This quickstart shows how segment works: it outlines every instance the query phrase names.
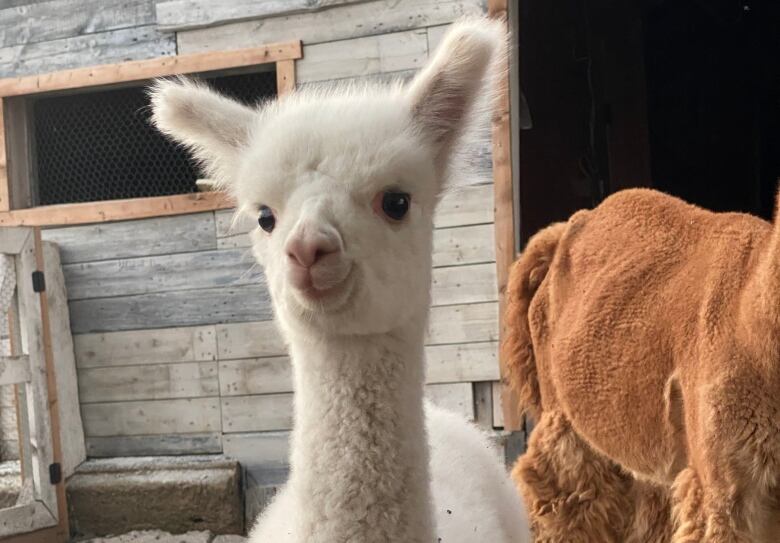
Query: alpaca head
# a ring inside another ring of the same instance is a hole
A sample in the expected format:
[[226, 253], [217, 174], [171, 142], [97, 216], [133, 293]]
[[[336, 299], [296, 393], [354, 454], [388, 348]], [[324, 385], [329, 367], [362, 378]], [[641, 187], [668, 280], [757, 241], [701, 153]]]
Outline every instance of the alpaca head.
[[201, 85], [185, 80], [163, 80], [152, 89], [153, 119], [159, 129], [194, 152], [210, 176], [236, 199], [240, 212], [252, 216], [259, 223], [252, 235], [254, 253], [264, 268], [278, 317], [284, 326], [346, 334], [382, 333], [425, 313], [429, 300], [433, 212], [446, 177], [451, 155], [500, 52], [503, 40], [501, 23], [479, 20], [456, 23], [427, 67], [407, 86], [304, 90], [255, 108], [241, 105]]

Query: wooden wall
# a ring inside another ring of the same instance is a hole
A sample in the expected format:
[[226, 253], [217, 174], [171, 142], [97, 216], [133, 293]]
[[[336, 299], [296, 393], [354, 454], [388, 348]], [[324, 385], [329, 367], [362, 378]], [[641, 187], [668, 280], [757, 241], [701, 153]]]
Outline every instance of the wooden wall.
[[[256, 463], [259, 454], [272, 464], [286, 459], [286, 435], [290, 428], [292, 392], [289, 361], [273, 323], [268, 295], [249, 251], [245, 224], [232, 228], [230, 210], [182, 216], [44, 230], [44, 238], [59, 243], [67, 286], [88, 455], [94, 456], [225, 452]], [[485, 13], [486, 0], [304, 0], [208, 2], [204, 0], [51, 1], [0, 9], [0, 27], [10, 29], [0, 39], [0, 74], [18, 74], [168, 54], [221, 50], [295, 39], [304, 41], [304, 58], [296, 63], [299, 86], [344, 79], [409, 77], [424, 64], [450, 23], [462, 15]], [[469, 168], [443, 200], [436, 220], [432, 317], [427, 339], [429, 397], [493, 427], [494, 382], [498, 379], [497, 345], [498, 321], [490, 141], [488, 131], [469, 149]]]

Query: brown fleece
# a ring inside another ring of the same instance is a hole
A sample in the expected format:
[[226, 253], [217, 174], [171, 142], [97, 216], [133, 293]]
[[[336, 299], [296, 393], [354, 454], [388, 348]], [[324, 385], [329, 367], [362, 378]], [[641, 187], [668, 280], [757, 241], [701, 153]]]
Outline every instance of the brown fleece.
[[[641, 526], [641, 517], [664, 516], [666, 496], [672, 495], [674, 542], [780, 542], [780, 238], [780, 220], [773, 225], [747, 214], [709, 212], [653, 190], [635, 189], [614, 194], [594, 210], [577, 212], [565, 225], [553, 225], [534, 238], [513, 269], [510, 280], [507, 321], [510, 325], [504, 351], [508, 355], [510, 382], [519, 393], [525, 409], [542, 416], [558, 416], [593, 454], [638, 478], [632, 486], [633, 506], [624, 510], [626, 525]], [[561, 454], [539, 444], [541, 439], [531, 441], [528, 457], [515, 472], [524, 494], [540, 494], [538, 480], [556, 484], [553, 474], [531, 482], [526, 476], [538, 461], [560, 471]], [[663, 490], [657, 500], [637, 487], [639, 479]], [[610, 490], [614, 486], [609, 477], [601, 482]], [[569, 517], [560, 516], [561, 534]], [[588, 541], [604, 541], [601, 532]], [[671, 531], [671, 521], [660, 533]]]

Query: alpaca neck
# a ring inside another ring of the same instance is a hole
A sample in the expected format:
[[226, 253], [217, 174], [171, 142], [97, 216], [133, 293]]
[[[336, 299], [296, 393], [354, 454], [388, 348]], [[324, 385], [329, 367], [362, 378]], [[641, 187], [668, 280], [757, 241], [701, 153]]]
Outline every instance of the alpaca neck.
[[296, 522], [308, 543], [377, 543], [382, 542], [429, 543], [434, 541], [430, 503], [427, 441], [424, 428], [423, 401], [423, 319], [391, 334], [330, 338], [291, 343], [295, 380], [295, 422], [292, 443], [290, 487], [297, 501]]

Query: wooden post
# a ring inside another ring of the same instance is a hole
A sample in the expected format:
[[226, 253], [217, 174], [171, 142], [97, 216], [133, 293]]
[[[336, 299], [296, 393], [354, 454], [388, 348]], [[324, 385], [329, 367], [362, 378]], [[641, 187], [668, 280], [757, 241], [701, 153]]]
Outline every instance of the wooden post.
[[[499, 341], [505, 337], [505, 322], [506, 290], [510, 268], [515, 258], [514, 203], [512, 180], [510, 106], [508, 56], [505, 74], [499, 82], [500, 87], [492, 124], [492, 151], [495, 204], [495, 234], [499, 313]], [[514, 431], [522, 429], [522, 420], [519, 414], [519, 403], [512, 390], [504, 386], [501, 395], [505, 429]], [[508, 21], [507, 0], [488, 0], [488, 12], [490, 17]], [[506, 373], [506, 360], [499, 359], [502, 381]]]
[[295, 89], [296, 83], [295, 60], [284, 60], [276, 62], [277, 88], [277, 94], [280, 98]]
[[[51, 328], [49, 316], [47, 293], [44, 289], [39, 295], [42, 324], [43, 340], [47, 379], [48, 402], [51, 424], [53, 461], [62, 467], [62, 451], [60, 435], [61, 429], [60, 422], [56, 375], [51, 337]], [[70, 539], [68, 511], [66, 503], [65, 481], [64, 474], [56, 486], [58, 517], [57, 529], [52, 542], [66, 542]], [[38, 271], [43, 272], [44, 268], [44, 259], [40, 228], [36, 227], [33, 231], [36, 266]], [[18, 280], [29, 280], [29, 278], [18, 278]]]
[[10, 211], [10, 195], [8, 173], [7, 163], [5, 130], [4, 115], [4, 100], [0, 97], [0, 211]]

